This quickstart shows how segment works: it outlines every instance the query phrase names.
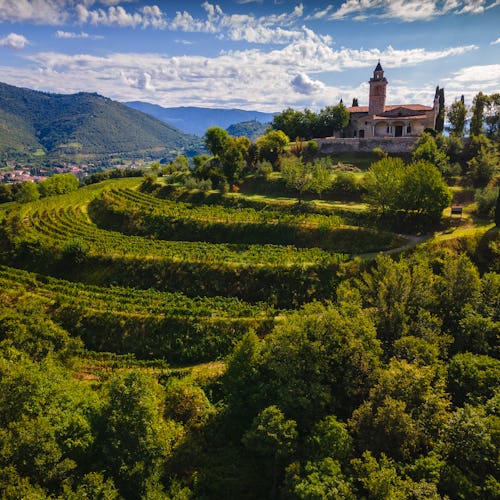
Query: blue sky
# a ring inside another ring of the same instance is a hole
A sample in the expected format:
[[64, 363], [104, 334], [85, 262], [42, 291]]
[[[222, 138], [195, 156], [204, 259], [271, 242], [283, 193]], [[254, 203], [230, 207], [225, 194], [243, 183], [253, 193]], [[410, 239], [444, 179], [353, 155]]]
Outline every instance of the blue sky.
[[349, 105], [356, 96], [361, 106], [367, 103], [369, 79], [379, 58], [389, 81], [387, 104], [416, 103], [431, 105], [436, 85], [444, 87], [447, 104], [463, 94], [469, 104], [478, 90], [487, 93], [500, 92], [500, 0], [359, 0], [331, 1], [233, 0], [169, 0], [161, 1], [103, 0], [0, 0], [0, 81], [14, 85], [60, 93], [95, 92], [121, 101], [141, 100], [169, 107], [176, 106], [235, 107], [249, 110], [280, 111], [286, 107], [318, 109], [342, 100]]

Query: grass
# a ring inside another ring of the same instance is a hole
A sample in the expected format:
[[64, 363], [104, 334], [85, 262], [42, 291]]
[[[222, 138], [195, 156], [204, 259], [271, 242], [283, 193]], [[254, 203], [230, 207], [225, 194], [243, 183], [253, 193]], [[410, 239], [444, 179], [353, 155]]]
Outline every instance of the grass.
[[334, 164], [340, 163], [345, 164], [351, 165], [358, 168], [362, 170], [367, 170], [371, 165], [373, 163], [379, 160], [379, 156], [377, 154], [370, 152], [346, 152], [342, 153], [335, 153], [330, 156]]

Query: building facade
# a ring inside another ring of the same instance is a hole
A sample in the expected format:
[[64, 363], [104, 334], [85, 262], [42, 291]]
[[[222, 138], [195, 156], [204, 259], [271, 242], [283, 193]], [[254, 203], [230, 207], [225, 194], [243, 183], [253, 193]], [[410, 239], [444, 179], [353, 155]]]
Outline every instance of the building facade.
[[355, 106], [346, 108], [350, 114], [350, 121], [348, 126], [340, 135], [345, 138], [369, 139], [378, 138], [383, 139], [405, 137], [417, 137], [427, 128], [434, 129], [439, 111], [439, 95], [436, 91], [432, 107], [416, 104], [406, 104], [386, 105], [386, 96], [388, 82], [384, 75], [384, 71], [379, 61], [374, 71], [373, 76], [369, 81], [370, 88], [369, 93], [369, 106]]

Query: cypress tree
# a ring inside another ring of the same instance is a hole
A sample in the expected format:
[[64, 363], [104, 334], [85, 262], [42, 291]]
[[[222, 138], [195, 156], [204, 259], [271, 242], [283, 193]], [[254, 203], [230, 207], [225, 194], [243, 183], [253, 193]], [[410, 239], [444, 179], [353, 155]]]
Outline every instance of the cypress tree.
[[444, 88], [439, 88], [439, 85], [436, 89], [436, 95], [439, 95], [439, 108], [438, 115], [436, 119], [435, 129], [437, 133], [442, 133], [444, 129], [445, 109], [445, 105]]

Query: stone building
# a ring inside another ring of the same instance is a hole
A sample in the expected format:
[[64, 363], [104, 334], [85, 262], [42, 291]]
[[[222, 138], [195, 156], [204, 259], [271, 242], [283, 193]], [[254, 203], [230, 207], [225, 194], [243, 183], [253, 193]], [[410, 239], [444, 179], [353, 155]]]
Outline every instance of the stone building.
[[431, 108], [420, 104], [406, 104], [386, 105], [386, 96], [388, 82], [384, 75], [384, 71], [379, 61], [374, 71], [373, 76], [369, 81], [369, 106], [355, 106], [347, 108], [350, 113], [350, 121], [348, 126], [340, 135], [345, 138], [370, 139], [378, 138], [385, 139], [404, 137], [415, 138], [428, 127], [434, 129], [439, 110], [439, 96], [437, 91]]

